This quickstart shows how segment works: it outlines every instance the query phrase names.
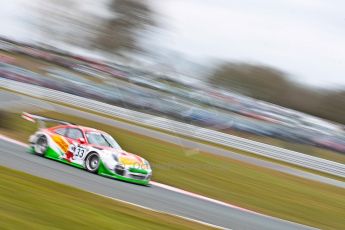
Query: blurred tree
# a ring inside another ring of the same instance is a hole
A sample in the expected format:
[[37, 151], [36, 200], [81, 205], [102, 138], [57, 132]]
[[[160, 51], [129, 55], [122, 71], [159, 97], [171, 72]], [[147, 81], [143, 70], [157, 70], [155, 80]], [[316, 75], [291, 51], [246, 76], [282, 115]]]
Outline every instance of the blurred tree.
[[315, 111], [319, 116], [328, 118], [328, 119], [337, 121], [343, 123], [341, 124], [345, 124], [345, 90], [341, 90], [337, 91], [329, 91], [324, 93], [322, 97], [322, 99], [317, 108], [315, 108]]
[[35, 6], [39, 16], [35, 24], [37, 29], [37, 34], [41, 35], [42, 39], [49, 43], [50, 41], [57, 42], [55, 41], [64, 42], [68, 44], [72, 44], [84, 47], [90, 46], [90, 41], [92, 37], [93, 32], [96, 28], [97, 20], [100, 20], [97, 17], [86, 13], [79, 7], [78, 3], [74, 0], [61, 0], [57, 1], [47, 0], [40, 0]]
[[37, 7], [40, 17], [36, 25], [40, 31], [39, 32], [45, 40], [62, 41], [68, 44], [71, 44], [86, 48], [96, 48], [110, 53], [122, 51], [131, 52], [143, 51], [144, 50], [139, 43], [144, 31], [148, 31], [152, 27], [157, 26], [153, 18], [154, 13], [149, 6], [146, 0], [110, 0], [107, 6], [108, 12], [103, 15], [89, 10], [85, 10], [84, 4], [89, 4], [89, 6], [94, 6], [91, 4], [102, 4], [102, 2], [98, 3], [89, 0], [81, 2], [73, 0], [66, 0], [52, 1], [41, 0]]
[[230, 90], [238, 93], [293, 109], [345, 124], [345, 91], [336, 91], [311, 88], [289, 81], [284, 73], [278, 70], [269, 67], [242, 63], [223, 63], [217, 67], [209, 79], [210, 83], [224, 89]]
[[290, 82], [286, 80], [284, 73], [278, 70], [268, 67], [242, 63], [224, 63], [218, 67], [213, 74], [210, 79], [211, 83], [220, 87], [232, 90], [248, 96], [251, 96], [259, 99], [268, 101], [273, 102], [285, 95], [286, 87]]
[[139, 40], [143, 33], [156, 25], [155, 21], [153, 19], [153, 13], [146, 0], [112, 0], [108, 6], [109, 10], [111, 11], [112, 17], [104, 21], [101, 26], [100, 31], [96, 38], [95, 47], [103, 50], [122, 51], [141, 51], [145, 50], [139, 45]]

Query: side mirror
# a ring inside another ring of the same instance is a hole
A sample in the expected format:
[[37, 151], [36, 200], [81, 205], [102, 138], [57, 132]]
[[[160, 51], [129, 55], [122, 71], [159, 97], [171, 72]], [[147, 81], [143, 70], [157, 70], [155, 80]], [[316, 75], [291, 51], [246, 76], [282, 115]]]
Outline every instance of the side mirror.
[[87, 141], [83, 138], [78, 138], [77, 141], [79, 144], [85, 144], [86, 142]]

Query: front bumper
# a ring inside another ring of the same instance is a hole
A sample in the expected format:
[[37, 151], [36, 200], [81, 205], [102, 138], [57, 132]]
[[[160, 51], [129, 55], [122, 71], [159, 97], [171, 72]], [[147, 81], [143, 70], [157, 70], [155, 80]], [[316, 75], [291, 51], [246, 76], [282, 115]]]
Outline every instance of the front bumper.
[[115, 171], [108, 169], [101, 161], [100, 169], [99, 167], [98, 174], [101, 175], [117, 179], [133, 183], [144, 185], [148, 185], [151, 179], [152, 172], [151, 174], [151, 172], [148, 174], [143, 174], [139, 173], [131, 172], [128, 170], [123, 170], [122, 172], [115, 169], [113, 170]]

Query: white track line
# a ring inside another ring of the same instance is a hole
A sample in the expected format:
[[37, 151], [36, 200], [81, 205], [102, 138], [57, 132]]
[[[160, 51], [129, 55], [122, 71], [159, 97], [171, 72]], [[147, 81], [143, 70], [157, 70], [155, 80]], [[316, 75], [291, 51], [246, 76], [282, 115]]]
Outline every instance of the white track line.
[[[186, 195], [192, 197], [210, 202], [228, 207], [244, 212], [250, 213], [256, 215], [263, 216], [267, 218], [274, 219], [286, 222], [293, 223], [293, 222], [270, 216], [260, 213], [247, 209], [234, 205], [224, 202], [210, 198], [194, 193], [186, 191], [182, 189], [177, 188], [167, 185], [152, 181], [150, 181], [150, 184], [168, 190], [178, 193]], [[28, 147], [29, 145], [24, 143], [8, 137], [0, 134], [0, 140], [2, 140], [18, 145], [25, 147]], [[181, 216], [169, 213], [166, 213], [167, 214], [179, 217], [196, 222], [223, 229], [225, 228], [221, 227], [196, 220]], [[163, 212], [155, 210], [142, 206], [125, 201], [119, 200], [115, 198], [109, 197], [107, 198], [109, 198], [120, 201], [150, 210], [158, 212], [165, 213], [166, 212]], [[100, 194], [96, 194], [98, 195], [106, 197], [108, 197]]]
[[96, 193], [90, 192], [90, 193], [107, 198], [123, 203], [131, 205], [147, 210], [163, 214], [169, 215], [187, 220], [193, 222], [197, 223], [211, 227], [219, 229], [227, 229], [232, 230], [228, 228], [226, 228], [212, 224], [198, 220], [197, 220], [190, 218], [174, 214], [168, 212], [160, 211], [150, 208], [140, 205], [130, 202], [121, 200], [119, 199], [107, 196]]
[[197, 194], [181, 189], [177, 188], [167, 185], [152, 181], [149, 183], [151, 184], [164, 189], [172, 191], [189, 196], [199, 199], [207, 201], [213, 203], [221, 205], [235, 209], [245, 212], [253, 214], [268, 217], [272, 217], [250, 210], [237, 206], [227, 203], [217, 200], [207, 197]]
[[8, 142], [13, 143], [17, 145], [19, 145], [23, 147], [29, 147], [29, 145], [24, 143], [11, 138], [5, 136], [1, 134], [0, 135], [0, 139]]

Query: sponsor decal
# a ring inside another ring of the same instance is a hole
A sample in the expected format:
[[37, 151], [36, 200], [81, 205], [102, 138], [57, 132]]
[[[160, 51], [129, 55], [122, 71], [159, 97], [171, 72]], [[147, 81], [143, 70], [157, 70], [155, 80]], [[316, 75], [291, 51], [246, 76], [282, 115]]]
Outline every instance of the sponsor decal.
[[130, 166], [134, 165], [139, 162], [134, 158], [126, 156], [127, 157], [120, 157], [119, 159], [119, 163], [123, 164], [121, 165]]
[[148, 169], [148, 165], [147, 163], [142, 161], [142, 159], [134, 155], [128, 156], [129, 155], [125, 156], [121, 156], [119, 159], [119, 163], [124, 166], [133, 168], [138, 169], [143, 169], [147, 170]]
[[51, 136], [53, 141], [59, 146], [63, 153], [67, 153], [69, 145], [69, 144], [64, 138], [59, 135], [55, 135], [55, 134]]

